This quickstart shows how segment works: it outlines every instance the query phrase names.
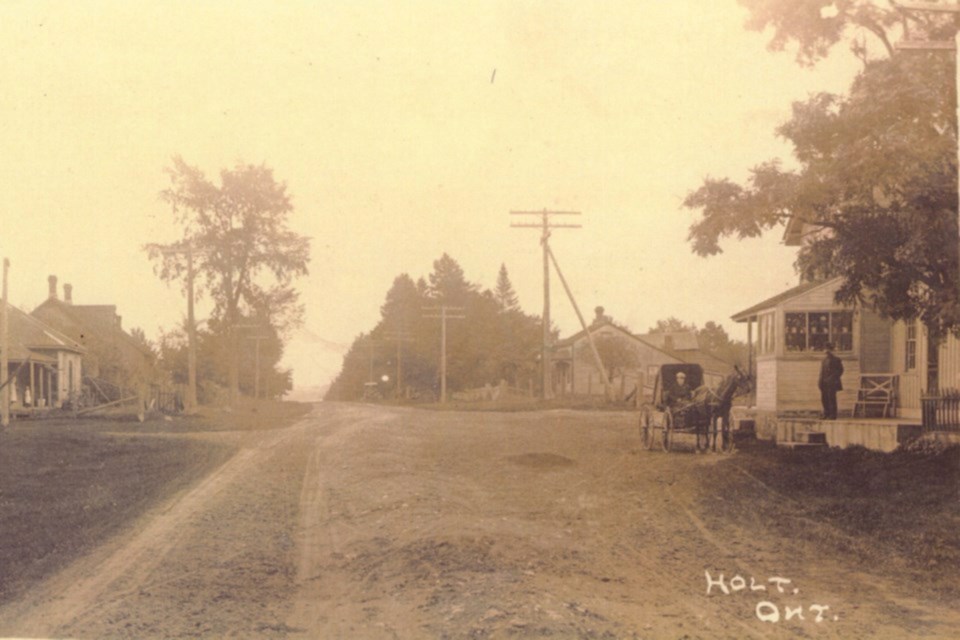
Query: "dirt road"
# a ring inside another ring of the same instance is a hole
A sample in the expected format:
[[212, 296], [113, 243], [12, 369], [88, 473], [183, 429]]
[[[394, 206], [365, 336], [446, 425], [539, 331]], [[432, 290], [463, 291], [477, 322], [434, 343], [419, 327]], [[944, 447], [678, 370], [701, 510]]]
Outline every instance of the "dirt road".
[[824, 550], [791, 547], [760, 528], [704, 516], [702, 500], [737, 498], [712, 495], [695, 481], [699, 468], [724, 462], [725, 456], [640, 452], [631, 415], [564, 411], [508, 414], [435, 412], [329, 403], [289, 429], [214, 436], [243, 440], [239, 453], [188, 492], [169, 497], [122, 535], [0, 610], [0, 636], [100, 638], [198, 637], [388, 638], [569, 637], [588, 638], [949, 638], [960, 626], [960, 617], [950, 607], [919, 601], [908, 586], [894, 583]]

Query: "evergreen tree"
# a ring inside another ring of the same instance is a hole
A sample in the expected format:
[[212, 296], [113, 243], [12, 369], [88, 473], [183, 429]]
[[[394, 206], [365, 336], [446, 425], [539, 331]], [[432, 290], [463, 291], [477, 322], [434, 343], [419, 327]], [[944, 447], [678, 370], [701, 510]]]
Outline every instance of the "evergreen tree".
[[509, 277], [505, 263], [502, 263], [498, 275], [495, 294], [497, 302], [501, 311], [509, 311], [519, 309], [519, 302]]

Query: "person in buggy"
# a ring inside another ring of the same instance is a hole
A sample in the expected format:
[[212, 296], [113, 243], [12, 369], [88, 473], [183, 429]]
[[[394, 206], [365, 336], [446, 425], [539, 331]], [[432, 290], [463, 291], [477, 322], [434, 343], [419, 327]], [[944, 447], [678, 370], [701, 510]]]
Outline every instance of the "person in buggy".
[[686, 375], [683, 371], [676, 372], [674, 384], [665, 389], [665, 405], [673, 407], [678, 407], [689, 403], [693, 397], [693, 391], [687, 382]]

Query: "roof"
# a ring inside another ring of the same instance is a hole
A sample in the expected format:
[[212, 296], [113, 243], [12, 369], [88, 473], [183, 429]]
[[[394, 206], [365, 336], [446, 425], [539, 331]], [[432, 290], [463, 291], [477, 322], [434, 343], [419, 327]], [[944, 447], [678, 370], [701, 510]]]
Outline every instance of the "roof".
[[684, 362], [701, 366], [703, 370], [715, 373], [726, 373], [732, 371], [733, 365], [707, 351], [700, 349], [695, 350], [671, 351], [667, 352]]
[[821, 286], [834, 282], [839, 279], [824, 281], [813, 281], [804, 283], [776, 295], [731, 316], [731, 319], [737, 322], [744, 322], [761, 312], [776, 306], [784, 302]]
[[8, 303], [8, 338], [10, 346], [8, 357], [11, 362], [23, 361], [29, 358], [35, 362], [55, 363], [57, 359], [43, 352], [68, 351], [81, 354], [85, 352], [85, 348], [74, 340], [38, 319], [28, 314]]
[[[650, 348], [670, 356], [684, 363], [700, 365], [706, 371], [723, 373], [732, 370], [732, 365], [699, 347], [699, 342], [695, 333], [690, 331], [661, 334], [634, 335], [622, 327], [608, 320], [603, 320], [590, 326], [591, 333], [608, 326], [612, 327], [625, 336]], [[582, 330], [577, 333], [556, 343], [555, 348], [561, 348], [569, 346], [586, 337], [586, 332]], [[667, 348], [663, 345], [666, 341], [665, 336], [682, 336], [679, 349], [675, 342], [674, 348]], [[658, 341], [655, 336], [661, 336]]]
[[668, 352], [673, 351], [699, 350], [700, 346], [696, 333], [692, 331], [673, 331], [669, 332], [652, 332], [638, 336], [646, 342]]
[[[627, 330], [609, 320], [604, 319], [598, 322], [595, 322], [589, 326], [590, 333], [595, 335], [597, 331], [605, 327], [612, 327], [625, 336], [632, 339], [638, 340], [652, 346], [641, 338], [631, 333]], [[554, 347], [562, 347], [571, 346], [581, 339], [586, 337], [586, 331], [581, 329], [580, 331], [555, 343]]]
[[75, 324], [83, 327], [86, 333], [91, 333], [107, 341], [120, 340], [146, 356], [150, 354], [144, 345], [127, 333], [120, 327], [115, 305], [77, 305], [63, 301], [57, 298], [49, 298], [36, 308], [33, 312], [35, 314], [44, 307], [53, 307], [71, 319]]

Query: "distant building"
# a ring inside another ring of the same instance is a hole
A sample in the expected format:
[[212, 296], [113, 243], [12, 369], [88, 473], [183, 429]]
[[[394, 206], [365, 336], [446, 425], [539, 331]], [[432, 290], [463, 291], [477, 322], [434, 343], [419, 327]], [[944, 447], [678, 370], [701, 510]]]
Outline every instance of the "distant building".
[[122, 329], [122, 320], [115, 305], [77, 305], [73, 303], [72, 286], [65, 283], [63, 301], [57, 297], [57, 277], [52, 275], [48, 277], [49, 285], [48, 299], [31, 312], [33, 316], [52, 326], [84, 347], [86, 351], [83, 361], [83, 376], [104, 380], [118, 387], [129, 388], [152, 381], [154, 377], [153, 355], [145, 345]]
[[87, 351], [81, 344], [38, 319], [8, 304], [8, 376], [13, 379], [10, 384], [11, 394], [11, 407], [14, 413], [28, 413], [36, 409], [61, 407], [66, 404], [76, 402], [81, 390], [81, 360]]
[[[654, 382], [661, 364], [694, 363], [703, 366], [705, 385], [714, 386], [733, 370], [730, 364], [700, 348], [696, 334], [690, 331], [637, 335], [618, 325], [604, 311], [603, 307], [597, 307], [596, 316], [588, 329], [595, 342], [619, 341], [618, 347], [630, 353], [622, 358], [632, 364], [618, 368], [610, 382], [615, 395], [629, 396], [639, 389], [639, 400], [652, 398]], [[556, 395], [601, 396], [605, 393], [602, 375], [597, 366], [586, 331], [582, 330], [556, 343], [553, 354], [553, 381]]]

